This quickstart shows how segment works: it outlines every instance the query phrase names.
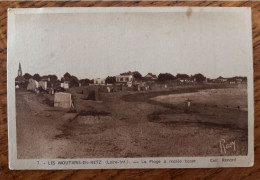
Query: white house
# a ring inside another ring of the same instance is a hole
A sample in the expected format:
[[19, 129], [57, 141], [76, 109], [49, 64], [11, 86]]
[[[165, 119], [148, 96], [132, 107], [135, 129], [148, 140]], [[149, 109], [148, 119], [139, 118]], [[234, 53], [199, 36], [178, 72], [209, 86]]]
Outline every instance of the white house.
[[94, 80], [94, 85], [105, 85], [105, 78], [97, 78], [95, 79]]
[[68, 89], [69, 87], [69, 81], [65, 81], [60, 83], [62, 84], [60, 86], [65, 89]]
[[224, 78], [220, 76], [220, 78], [219, 76], [216, 80], [221, 83], [225, 83], [229, 81], [228, 80], [227, 78]]
[[129, 87], [131, 87], [133, 84], [133, 75], [117, 75], [116, 78], [116, 83], [127, 85]]

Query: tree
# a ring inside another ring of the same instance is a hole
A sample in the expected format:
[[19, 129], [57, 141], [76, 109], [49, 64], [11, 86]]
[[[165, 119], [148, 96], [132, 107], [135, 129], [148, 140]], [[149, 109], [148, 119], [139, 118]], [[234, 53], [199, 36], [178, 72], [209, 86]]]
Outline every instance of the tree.
[[79, 85], [79, 81], [77, 77], [75, 76], [71, 76], [69, 80], [70, 82], [70, 87], [78, 87]]
[[108, 84], [112, 84], [116, 83], [116, 77], [114, 76], [110, 76], [112, 77], [108, 76], [105, 80], [105, 83]]
[[188, 79], [189, 77], [189, 75], [185, 74], [179, 74], [179, 72], [176, 76], [176, 78], [184, 79]]
[[160, 73], [158, 77], [158, 81], [160, 82], [171, 81], [169, 80], [174, 80], [175, 78], [172, 74], [168, 73]]
[[200, 73], [199, 73], [197, 74], [196, 74], [193, 76], [196, 80], [196, 82], [201, 82], [205, 81], [206, 77]]
[[69, 81], [71, 79], [71, 75], [67, 72], [66, 72], [63, 77], [64, 77], [64, 80]]
[[141, 80], [143, 79], [142, 75], [137, 71], [133, 72], [133, 75], [134, 79]]
[[34, 74], [33, 77], [34, 80], [39, 81], [41, 80], [41, 76], [38, 74]]
[[82, 86], [87, 85], [91, 84], [90, 83], [90, 80], [88, 79], [82, 79], [78, 82], [80, 82]]
[[50, 81], [57, 81], [58, 79], [56, 75], [48, 75], [48, 76], [50, 79]]
[[32, 75], [28, 74], [30, 73], [25, 73], [23, 76], [24, 78], [28, 80], [28, 79], [32, 78]]
[[64, 78], [61, 78], [62, 83], [64, 81], [69, 81], [69, 86], [72, 87], [78, 87], [79, 85], [79, 81], [77, 77], [69, 74], [70, 73], [66, 72], [63, 77]]

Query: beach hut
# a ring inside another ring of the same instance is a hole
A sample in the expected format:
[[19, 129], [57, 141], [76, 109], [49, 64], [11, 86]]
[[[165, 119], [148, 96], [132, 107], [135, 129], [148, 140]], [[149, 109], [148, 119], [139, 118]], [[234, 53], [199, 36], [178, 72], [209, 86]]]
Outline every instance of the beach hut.
[[47, 81], [41, 81], [43, 80], [39, 81], [39, 85], [37, 86], [44, 88], [42, 89], [47, 90]]
[[37, 88], [38, 88], [39, 85], [37, 81], [31, 78], [30, 77], [29, 82], [27, 86], [27, 90], [33, 90], [33, 91]]
[[59, 92], [57, 93], [55, 93], [54, 96], [54, 107], [66, 108], [70, 108], [72, 105], [71, 93], [67, 93]]
[[98, 86], [87, 86], [87, 87], [83, 89], [83, 90], [82, 92], [84, 96], [85, 94], [86, 100], [90, 100], [97, 101], [101, 98], [99, 98], [99, 91], [100, 93], [99, 88]]

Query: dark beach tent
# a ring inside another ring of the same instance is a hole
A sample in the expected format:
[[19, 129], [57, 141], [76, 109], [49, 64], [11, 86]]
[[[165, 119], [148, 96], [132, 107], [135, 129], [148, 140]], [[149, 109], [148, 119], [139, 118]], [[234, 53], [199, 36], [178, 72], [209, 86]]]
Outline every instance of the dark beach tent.
[[99, 100], [99, 96], [97, 91], [96, 91], [93, 90], [89, 92], [87, 99], [88, 100], [98, 101]]

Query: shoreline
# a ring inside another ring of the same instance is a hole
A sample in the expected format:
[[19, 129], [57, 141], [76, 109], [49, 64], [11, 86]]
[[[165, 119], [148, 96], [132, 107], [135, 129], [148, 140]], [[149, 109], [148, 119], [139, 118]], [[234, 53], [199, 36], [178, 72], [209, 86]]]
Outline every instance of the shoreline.
[[158, 91], [144, 92], [131, 94], [125, 95], [122, 97], [120, 98], [124, 101], [129, 102], [144, 102], [155, 105], [160, 105], [167, 108], [174, 109], [181, 109], [172, 104], [159, 102], [159, 101], [154, 100], [150, 99], [158, 96], [162, 96], [174, 94], [180, 94], [193, 93], [197, 92], [201, 90], [216, 89], [224, 89], [236, 87], [233, 85], [224, 85], [220, 84], [214, 85], [216, 84], [213, 85], [204, 85], [194, 86], [190, 87], [190, 86], [185, 87], [181, 86], [177, 87], [177, 89], [174, 89], [166, 91]]

